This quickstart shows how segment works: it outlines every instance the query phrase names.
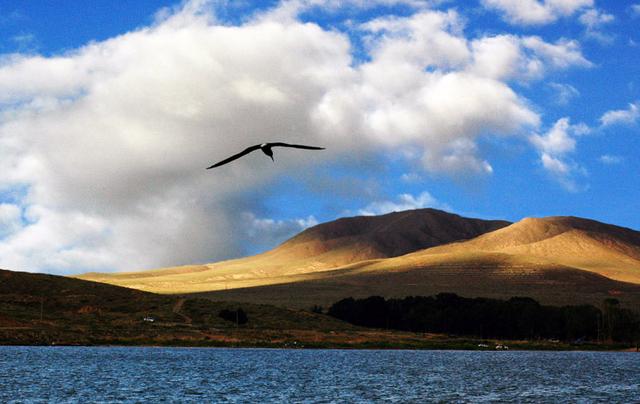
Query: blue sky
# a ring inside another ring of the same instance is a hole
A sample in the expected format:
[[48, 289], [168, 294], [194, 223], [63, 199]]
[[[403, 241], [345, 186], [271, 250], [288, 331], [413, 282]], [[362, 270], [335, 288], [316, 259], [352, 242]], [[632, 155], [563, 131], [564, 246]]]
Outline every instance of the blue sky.
[[[0, 102], [0, 267], [20, 270], [65, 273], [140, 269], [223, 259], [266, 250], [309, 225], [347, 215], [378, 214], [400, 209], [434, 207], [469, 216], [517, 221], [527, 216], [576, 215], [640, 230], [640, 160], [640, 2], [584, 0], [481, 0], [469, 2], [404, 0], [372, 1], [295, 0], [282, 2], [164, 1], [25, 2], [8, 0], [0, 6]], [[276, 164], [258, 153], [212, 172], [202, 168], [253, 143], [281, 140], [327, 146], [321, 153], [276, 150]]]

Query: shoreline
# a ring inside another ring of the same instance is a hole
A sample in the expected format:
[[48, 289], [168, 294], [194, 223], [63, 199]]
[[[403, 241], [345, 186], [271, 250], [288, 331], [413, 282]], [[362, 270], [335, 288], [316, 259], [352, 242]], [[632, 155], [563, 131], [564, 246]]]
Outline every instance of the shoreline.
[[393, 344], [385, 341], [364, 341], [355, 343], [347, 341], [301, 341], [297, 340], [287, 341], [213, 341], [170, 339], [158, 341], [150, 340], [98, 340], [91, 342], [81, 342], [65, 341], [46, 343], [31, 341], [0, 341], [0, 347], [111, 347], [152, 348], [212, 348], [235, 349], [251, 349], [324, 350], [415, 350], [497, 352], [524, 351], [575, 352], [629, 352], [640, 353], [639, 347], [626, 344], [602, 344], [590, 343], [576, 344], [541, 342], [536, 341], [480, 340], [459, 338], [437, 340], [429, 339], [421, 341], [407, 341]]

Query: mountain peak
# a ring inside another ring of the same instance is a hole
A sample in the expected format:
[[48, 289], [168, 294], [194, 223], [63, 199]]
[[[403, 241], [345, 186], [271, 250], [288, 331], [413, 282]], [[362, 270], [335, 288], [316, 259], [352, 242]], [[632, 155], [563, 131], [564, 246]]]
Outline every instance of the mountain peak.
[[638, 283], [640, 279], [640, 274], [637, 269], [640, 265], [640, 233], [631, 229], [573, 216], [554, 216], [539, 218], [527, 218], [503, 228], [482, 235], [472, 240], [439, 247], [425, 251], [426, 254], [441, 253], [457, 253], [466, 251], [481, 252], [502, 253], [520, 257], [533, 262], [551, 262], [598, 273], [613, 279]]
[[467, 218], [439, 210], [427, 208], [390, 213], [378, 216], [359, 216], [343, 218], [311, 227], [285, 242], [275, 250], [280, 254], [285, 253], [301, 256], [314, 256], [339, 249], [344, 252], [350, 251], [353, 256], [344, 263], [365, 259], [394, 257], [415, 251], [452, 242], [474, 238], [480, 235], [510, 225], [508, 221]]
[[499, 231], [480, 237], [478, 241], [490, 241], [494, 243], [500, 239], [507, 241], [511, 244], [526, 244], [557, 236], [567, 232], [579, 232], [590, 237], [602, 237], [619, 239], [622, 241], [640, 246], [640, 233], [631, 229], [614, 225], [604, 223], [589, 219], [572, 216], [551, 216], [542, 218], [528, 217], [523, 219], [504, 228]]

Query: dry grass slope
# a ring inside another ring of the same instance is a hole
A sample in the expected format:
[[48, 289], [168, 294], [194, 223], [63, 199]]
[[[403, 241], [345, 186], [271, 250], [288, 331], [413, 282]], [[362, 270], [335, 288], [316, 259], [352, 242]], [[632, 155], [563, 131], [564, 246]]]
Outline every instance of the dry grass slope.
[[293, 307], [309, 307], [315, 304], [327, 305], [345, 297], [428, 295], [444, 292], [453, 292], [466, 296], [483, 296], [501, 298], [515, 296], [530, 296], [549, 304], [600, 303], [605, 297], [615, 297], [626, 303], [640, 308], [640, 233], [629, 229], [574, 217], [528, 218], [514, 224], [467, 219], [435, 210], [418, 210], [368, 218], [347, 218], [317, 226], [302, 233], [273, 250], [257, 256], [211, 264], [120, 274], [85, 274], [83, 278], [161, 293], [201, 293], [209, 297], [274, 304]]
[[574, 217], [549, 217], [547, 218], [528, 218], [512, 225], [481, 236], [471, 240], [430, 249], [416, 253], [410, 259], [435, 259], [431, 256], [462, 254], [469, 251], [502, 253], [510, 255], [514, 259], [543, 264], [558, 264], [596, 273], [615, 280], [640, 284], [640, 233], [629, 229]]
[[377, 216], [366, 216], [346, 218], [318, 225], [304, 231], [273, 250], [255, 256], [203, 265], [193, 265], [147, 271], [110, 274], [90, 273], [81, 275], [76, 278], [101, 282], [158, 293], [189, 293], [296, 282], [303, 279], [305, 274], [320, 273], [355, 263], [397, 256], [430, 247], [461, 240], [471, 239], [481, 234], [507, 226], [510, 222], [471, 219], [433, 209], [419, 209]]

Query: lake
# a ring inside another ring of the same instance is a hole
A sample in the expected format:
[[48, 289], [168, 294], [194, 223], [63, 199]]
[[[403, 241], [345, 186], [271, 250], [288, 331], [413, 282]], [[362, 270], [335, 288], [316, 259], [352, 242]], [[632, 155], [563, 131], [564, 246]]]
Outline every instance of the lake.
[[640, 354], [611, 352], [528, 352], [516, 351], [494, 352], [460, 351], [230, 349], [126, 347], [0, 347], [0, 402], [99, 402], [322, 402], [484, 402], [507, 401], [530, 402], [633, 402], [640, 401]]

